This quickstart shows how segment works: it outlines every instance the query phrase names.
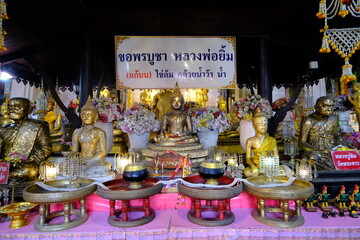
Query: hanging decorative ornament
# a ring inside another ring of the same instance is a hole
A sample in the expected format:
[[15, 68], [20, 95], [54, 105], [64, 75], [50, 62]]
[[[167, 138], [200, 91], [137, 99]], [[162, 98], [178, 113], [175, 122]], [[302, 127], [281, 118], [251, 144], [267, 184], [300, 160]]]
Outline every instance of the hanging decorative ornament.
[[349, 13], [353, 16], [356, 17], [360, 17], [360, 1], [356, 0], [330, 0], [329, 6], [328, 4], [327, 6], [326, 0], [321, 0], [319, 3], [319, 12], [315, 15], [319, 18], [324, 19], [324, 18], [331, 19], [335, 17], [335, 16], [346, 17]]
[[346, 16], [350, 13], [354, 17], [360, 17], [360, 0], [330, 0], [330, 4], [327, 6], [326, 0], [321, 0], [319, 3], [319, 12], [315, 15], [319, 18], [324, 19], [325, 24], [324, 28], [319, 31], [323, 33], [322, 45], [319, 51], [321, 53], [330, 53], [332, 49], [344, 59], [344, 64], [342, 67], [342, 74], [340, 78], [341, 86], [341, 94], [348, 94], [347, 84], [352, 81], [356, 79], [356, 77], [352, 72], [352, 66], [349, 61], [355, 51], [360, 49], [360, 28], [352, 28], [330, 29], [327, 23], [328, 20], [333, 18], [338, 15], [344, 18]]
[[6, 8], [6, 4], [4, 0], [0, 0], [0, 52], [7, 51], [7, 48], [5, 47], [4, 40], [4, 36], [8, 34], [7, 33], [4, 29], [3, 31], [2, 23], [4, 19], [5, 20], [9, 19], [8, 15], [7, 14]]
[[48, 98], [43, 86], [43, 79], [41, 82], [41, 86], [40, 91], [36, 99], [36, 112], [38, 115], [37, 119], [42, 120], [44, 120], [47, 112], [47, 100]]

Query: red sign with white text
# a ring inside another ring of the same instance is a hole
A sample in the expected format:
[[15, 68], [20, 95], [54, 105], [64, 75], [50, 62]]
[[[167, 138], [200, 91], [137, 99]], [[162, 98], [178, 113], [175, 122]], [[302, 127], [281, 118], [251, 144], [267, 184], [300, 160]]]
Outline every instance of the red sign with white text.
[[360, 168], [360, 156], [359, 151], [353, 150], [349, 150], [347, 151], [331, 151], [331, 154], [336, 170], [359, 170]]
[[8, 180], [9, 172], [9, 167], [10, 169], [9, 163], [4, 162], [0, 162], [0, 184], [7, 184]]

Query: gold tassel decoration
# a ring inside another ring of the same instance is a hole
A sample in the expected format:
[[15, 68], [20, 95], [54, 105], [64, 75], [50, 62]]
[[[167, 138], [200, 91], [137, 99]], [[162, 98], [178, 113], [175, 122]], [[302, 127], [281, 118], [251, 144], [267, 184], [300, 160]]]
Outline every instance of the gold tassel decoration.
[[320, 50], [318, 51], [321, 53], [330, 53], [331, 51], [329, 46], [328, 37], [329, 36], [324, 35], [322, 41], [322, 45]]
[[319, 3], [319, 11], [316, 15], [317, 17], [321, 19], [326, 18], [326, 5], [325, 0], [321, 0]]
[[340, 7], [340, 11], [338, 13], [339, 16], [344, 18], [345, 17], [348, 15], [349, 11], [347, 9], [346, 5], [342, 3]]
[[341, 85], [342, 89], [341, 90], [341, 94], [347, 94], [347, 83], [348, 83], [356, 79], [356, 77], [352, 72], [352, 66], [349, 62], [349, 60], [347, 57], [345, 60], [345, 63], [342, 68], [342, 75], [340, 78]]

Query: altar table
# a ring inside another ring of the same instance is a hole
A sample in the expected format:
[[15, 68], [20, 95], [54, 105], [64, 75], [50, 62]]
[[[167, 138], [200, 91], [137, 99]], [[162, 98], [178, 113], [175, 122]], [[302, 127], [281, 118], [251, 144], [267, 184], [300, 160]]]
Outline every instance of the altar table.
[[360, 239], [360, 219], [352, 218], [348, 216], [344, 217], [329, 217], [327, 220], [321, 217], [322, 212], [318, 211], [312, 213], [304, 211], [305, 224], [299, 227], [293, 228], [280, 228], [268, 226], [258, 222], [252, 218], [251, 213], [254, 209], [250, 208], [237, 208], [233, 209], [235, 216], [235, 221], [230, 225], [218, 227], [206, 227], [194, 224], [188, 221], [186, 215], [189, 210], [183, 208], [179, 209], [169, 209], [155, 210], [156, 218], [151, 222], [141, 226], [130, 228], [117, 228], [107, 223], [108, 212], [90, 212], [88, 221], [82, 225], [66, 231], [50, 233], [43, 233], [34, 231], [34, 224], [39, 214], [32, 214], [28, 217], [30, 224], [22, 228], [16, 229], [8, 229], [9, 222], [0, 223], [0, 239], [9, 240], [26, 240], [30, 239], [35, 240], [111, 240], [132, 239], [136, 240], [157, 239], [247, 239], [264, 239], [268, 240], [277, 239], [293, 239], [297, 240], [308, 239]]

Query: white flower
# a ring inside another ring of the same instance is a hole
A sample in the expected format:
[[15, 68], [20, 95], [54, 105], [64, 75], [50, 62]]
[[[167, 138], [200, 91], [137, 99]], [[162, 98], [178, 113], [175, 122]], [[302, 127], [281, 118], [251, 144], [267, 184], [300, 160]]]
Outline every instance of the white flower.
[[120, 119], [117, 123], [116, 127], [126, 133], [133, 133], [139, 135], [143, 134], [147, 132], [158, 131], [160, 128], [160, 122], [156, 118], [155, 114], [148, 109], [144, 106], [139, 104], [134, 104], [131, 108], [127, 109], [124, 113], [120, 115]]

